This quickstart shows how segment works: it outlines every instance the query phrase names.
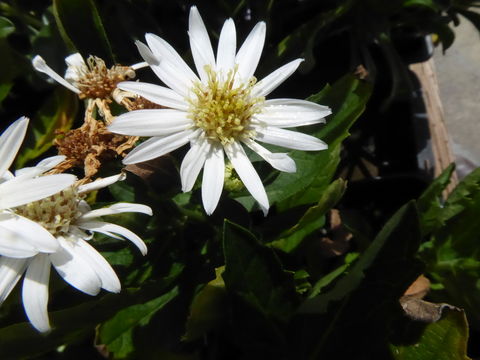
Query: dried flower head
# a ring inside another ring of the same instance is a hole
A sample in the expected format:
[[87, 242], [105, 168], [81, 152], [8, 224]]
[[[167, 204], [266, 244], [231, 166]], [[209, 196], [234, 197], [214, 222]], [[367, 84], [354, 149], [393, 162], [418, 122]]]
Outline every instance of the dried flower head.
[[67, 69], [64, 78], [59, 75], [47, 65], [44, 59], [38, 55], [33, 58], [32, 63], [35, 69], [40, 72], [45, 73], [53, 79], [77, 94], [82, 99], [88, 98], [95, 99], [105, 99], [110, 98], [112, 92], [118, 83], [125, 80], [134, 79], [136, 70], [147, 65], [145, 63], [141, 63], [130, 66], [115, 65], [108, 69], [105, 63], [101, 58], [94, 56], [89, 56], [86, 62], [78, 52], [65, 58]]
[[103, 163], [111, 160], [118, 156], [125, 157], [125, 151], [133, 147], [138, 137], [127, 136], [111, 133], [106, 127], [105, 122], [96, 120], [93, 116], [95, 102], [90, 102], [86, 112], [85, 121], [81, 127], [68, 131], [55, 140], [53, 144], [57, 147], [59, 155], [63, 155], [67, 158], [55, 168], [55, 172], [62, 172], [73, 167], [84, 167], [84, 172], [87, 179], [95, 175]]

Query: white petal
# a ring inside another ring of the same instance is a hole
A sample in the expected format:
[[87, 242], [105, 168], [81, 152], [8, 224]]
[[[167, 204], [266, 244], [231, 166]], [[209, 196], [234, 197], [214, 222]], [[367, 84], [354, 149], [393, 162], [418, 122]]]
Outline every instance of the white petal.
[[326, 106], [319, 105], [309, 101], [294, 99], [273, 99], [265, 102], [262, 113], [255, 115], [255, 119], [268, 125], [283, 128], [303, 126], [321, 123], [325, 123], [325, 117], [331, 114], [331, 109]]
[[77, 246], [76, 251], [82, 254], [82, 258], [86, 261], [95, 272], [100, 279], [102, 283], [102, 288], [108, 291], [116, 293], [120, 292], [121, 288], [120, 280], [110, 265], [102, 255], [95, 249], [84, 240], [77, 240]]
[[107, 207], [90, 211], [82, 215], [78, 220], [80, 223], [88, 219], [93, 219], [97, 217], [115, 214], [130, 212], [141, 213], [149, 215], [152, 215], [152, 209], [148, 206], [142, 204], [132, 203], [117, 203]]
[[124, 237], [129, 240], [137, 246], [144, 256], [147, 252], [147, 248], [145, 244], [141, 238], [137, 235], [131, 231], [121, 226], [115, 224], [99, 221], [91, 221], [87, 222], [83, 222], [77, 226], [83, 229], [104, 234], [118, 239], [123, 239], [115, 235], [118, 234]]
[[50, 170], [60, 163], [65, 160], [66, 157], [62, 155], [57, 155], [59, 156], [54, 156], [41, 160], [36, 166], [32, 167], [28, 167], [16, 170], [15, 173], [15, 177], [27, 177], [32, 178], [40, 175]]
[[147, 110], [138, 110], [125, 113], [117, 117], [108, 128], [111, 132], [133, 136], [160, 136], [167, 135], [185, 130], [188, 127], [192, 125], [192, 120], [187, 117], [188, 116], [186, 112], [173, 109], [149, 109]]
[[122, 90], [131, 92], [143, 97], [148, 100], [156, 104], [170, 108], [186, 111], [188, 110], [188, 104], [183, 97], [172, 90], [161, 86], [147, 83], [126, 81], [127, 82], [121, 82], [116, 86]]
[[231, 18], [225, 21], [225, 22], [221, 31], [218, 45], [217, 54], [217, 60], [216, 65], [217, 71], [223, 72], [225, 76], [228, 72], [228, 71], [234, 68], [235, 61], [236, 47], [236, 31], [234, 22]]
[[21, 117], [13, 123], [4, 131], [0, 137], [0, 176], [2, 176], [5, 172], [11, 165], [16, 156], [25, 136], [28, 125], [29, 119], [25, 117]]
[[224, 149], [228, 157], [240, 178], [247, 189], [259, 204], [265, 216], [267, 215], [269, 207], [269, 201], [263, 184], [252, 164], [246, 155], [242, 146], [236, 142], [225, 146]]
[[149, 66], [147, 62], [139, 62], [141, 63], [137, 63], [130, 66], [133, 70], [136, 70], [147, 67]]
[[182, 187], [182, 191], [185, 192], [190, 191], [193, 187], [200, 171], [205, 163], [206, 157], [210, 148], [210, 144], [203, 138], [193, 143], [190, 149], [184, 157], [180, 168], [180, 172]]
[[[95, 295], [99, 293], [102, 285], [101, 279], [91, 267], [89, 263], [84, 259], [83, 252], [78, 251], [78, 247], [77, 240], [73, 239], [66, 239], [62, 237], [57, 237], [61, 246], [60, 250], [54, 253], [49, 255], [51, 262], [61, 277], [72, 286], [85, 293], [91, 295]], [[78, 239], [79, 242], [84, 240]]]
[[67, 69], [64, 77], [68, 82], [73, 83], [79, 81], [79, 75], [81, 72], [88, 71], [88, 68], [83, 58], [80, 53], [75, 53], [70, 55], [65, 58], [65, 62], [67, 65]]
[[202, 202], [207, 215], [211, 215], [217, 206], [223, 189], [225, 169], [223, 148], [219, 145], [215, 145], [211, 147], [204, 166], [202, 184]]
[[118, 181], [123, 181], [126, 177], [125, 173], [122, 173], [115, 175], [93, 181], [93, 182], [81, 185], [78, 187], [78, 191], [80, 194], [90, 192], [92, 191], [101, 189], [110, 185]]
[[47, 309], [49, 296], [48, 292], [48, 288], [50, 272], [50, 261], [47, 254], [39, 254], [33, 258], [28, 266], [23, 283], [22, 294], [23, 305], [28, 318], [33, 326], [40, 332], [45, 332], [50, 330], [50, 326]]
[[163, 61], [165, 60], [169, 62], [175, 67], [184, 73], [187, 74], [191, 81], [199, 81], [197, 76], [185, 62], [182, 58], [177, 52], [170, 44], [160, 37], [150, 33], [147, 33], [145, 36], [147, 43], [151, 50], [153, 54], [158, 60]]
[[0, 259], [0, 304], [3, 303], [15, 286], [24, 272], [27, 264], [28, 260], [24, 259], [16, 259], [2, 256]]
[[32, 63], [34, 67], [37, 71], [41, 72], [47, 75], [65, 87], [74, 92], [78, 94], [80, 93], [80, 90], [75, 87], [59, 75], [52, 69], [48, 66], [44, 60], [44, 59], [37, 55], [33, 58]]
[[144, 59], [149, 65], [154, 72], [166, 85], [179, 94], [186, 96], [191, 86], [191, 78], [189, 74], [177, 68], [169, 62], [156, 57], [147, 46], [139, 41], [135, 42], [140, 53]]
[[304, 59], [296, 59], [284, 65], [273, 72], [264, 78], [260, 81], [254, 86], [252, 94], [255, 96], [266, 96], [274, 90], [281, 84], [289, 77], [293, 74]]
[[189, 19], [189, 30], [188, 32], [190, 41], [190, 45], [195, 65], [201, 79], [204, 83], [209, 79], [205, 71], [205, 66], [209, 65], [214, 71], [215, 63], [214, 54], [207, 30], [201, 17], [196, 7], [192, 6], [190, 10]]
[[263, 128], [259, 127], [255, 128], [256, 134], [256, 139], [263, 142], [288, 148], [292, 149], [308, 151], [313, 151], [324, 150], [328, 148], [328, 145], [319, 139], [309, 135], [297, 132], [273, 127], [267, 127]]
[[[52, 234], [36, 222], [19, 215], [5, 212], [0, 214], [0, 254], [5, 256], [16, 257], [29, 257], [33, 250], [34, 253], [41, 252], [49, 253], [57, 251], [60, 248], [58, 242]], [[25, 255], [15, 256], [11, 252], [22, 252], [25, 248]]]
[[296, 172], [296, 165], [293, 159], [290, 158], [287, 154], [283, 153], [272, 153], [268, 150], [262, 146], [249, 139], [244, 141], [247, 146], [259, 155], [266, 161], [274, 168], [280, 171], [291, 173]]
[[238, 66], [238, 73], [241, 81], [248, 81], [253, 75], [256, 69], [261, 56], [265, 40], [266, 30], [266, 26], [264, 22], [258, 22], [242, 45], [237, 54], [235, 61]]
[[170, 108], [179, 110], [188, 111], [188, 104], [183, 97], [179, 95], [174, 91], [168, 88], [158, 85], [151, 84], [147, 83], [130, 81], [124, 81], [117, 84], [118, 88], [123, 90], [132, 92], [156, 104]]
[[189, 142], [194, 132], [191, 130], [188, 130], [164, 137], [153, 137], [136, 147], [124, 158], [123, 163], [126, 164], [132, 164], [149, 160], [162, 156], [184, 145]]
[[0, 184], [0, 208], [3, 209], [10, 208], [26, 204], [27, 203], [39, 200], [52, 195], [72, 185], [76, 181], [76, 177], [74, 175], [64, 174], [56, 174], [54, 175], [48, 175], [32, 179], [16, 178]]

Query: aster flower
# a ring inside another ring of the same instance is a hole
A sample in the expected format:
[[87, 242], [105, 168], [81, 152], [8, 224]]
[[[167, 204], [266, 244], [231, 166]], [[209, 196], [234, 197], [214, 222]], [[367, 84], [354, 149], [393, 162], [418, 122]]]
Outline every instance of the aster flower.
[[216, 58], [206, 29], [197, 7], [191, 7], [189, 19], [189, 33], [190, 45], [198, 77], [189, 67], [175, 50], [163, 39], [152, 34], [146, 34], [147, 45], [137, 42], [139, 52], [155, 73], [168, 87], [139, 82], [120, 82], [117, 87], [141, 96], [150, 101], [168, 108], [131, 111], [116, 118], [109, 127], [110, 131], [128, 135], [152, 137], [138, 146], [123, 160], [126, 165], [136, 163], [162, 156], [190, 142], [190, 148], [182, 162], [180, 172], [183, 192], [190, 191], [203, 167], [202, 198], [206, 213], [211, 214], [216, 208], [224, 185], [225, 153], [242, 182], [266, 214], [270, 206], [264, 186], [244, 150], [244, 145], [255, 152], [277, 170], [288, 172], [296, 172], [295, 162], [285, 153], [272, 153], [256, 141], [292, 149], [312, 151], [326, 149], [327, 145], [316, 137], [289, 130], [287, 128], [323, 123], [325, 117], [331, 113], [330, 108], [306, 101], [293, 99], [264, 99], [297, 69], [303, 59], [297, 59], [279, 68], [259, 82], [253, 77], [264, 45], [266, 28], [265, 22], [259, 22], [250, 33], [241, 47], [236, 52], [236, 32], [233, 20], [229, 19], [225, 22], [220, 34]]
[[102, 59], [91, 55], [86, 62], [79, 53], [75, 53], [65, 58], [67, 69], [64, 77], [61, 76], [48, 66], [43, 58], [37, 54], [32, 60], [32, 64], [37, 71], [44, 73], [65, 87], [79, 95], [80, 99], [89, 98], [105, 98], [109, 97], [115, 88], [117, 83], [124, 80], [135, 77], [135, 70], [147, 66], [146, 63], [140, 63], [129, 66], [116, 65], [108, 69]]
[[[50, 249], [29, 257], [20, 257], [4, 256], [0, 257], [0, 302], [4, 301], [21, 277], [25, 273], [22, 291], [22, 298], [25, 311], [32, 325], [38, 330], [44, 332], [50, 329], [47, 309], [50, 269], [52, 265], [63, 279], [72, 286], [89, 295], [97, 295], [101, 289], [116, 293], [120, 291], [121, 286], [117, 275], [109, 264], [89, 243], [93, 233], [98, 232], [117, 239], [128, 239], [138, 247], [144, 256], [147, 251], [146, 245], [136, 234], [121, 226], [103, 221], [101, 216], [130, 212], [136, 212], [152, 215], [151, 209], [145, 205], [130, 203], [117, 203], [108, 207], [92, 210], [83, 199], [84, 194], [107, 186], [123, 178], [122, 174], [98, 180], [88, 184], [71, 186], [49, 197], [11, 209], [8, 214], [0, 215], [0, 227], [2, 222], [1, 216], [14, 216], [21, 219], [50, 237], [56, 243]], [[27, 244], [36, 242], [39, 235], [28, 228], [13, 228]]]

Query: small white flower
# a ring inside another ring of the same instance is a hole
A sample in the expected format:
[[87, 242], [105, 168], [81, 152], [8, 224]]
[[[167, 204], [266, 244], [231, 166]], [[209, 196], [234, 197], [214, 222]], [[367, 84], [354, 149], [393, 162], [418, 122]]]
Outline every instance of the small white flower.
[[[98, 232], [120, 240], [127, 239], [133, 242], [144, 256], [147, 252], [146, 244], [136, 234], [121, 226], [103, 221], [100, 216], [130, 212], [136, 212], [152, 215], [152, 209], [145, 205], [130, 203], [117, 203], [108, 207], [92, 210], [82, 198], [82, 194], [105, 187], [121, 179], [124, 175], [116, 175], [84, 185], [70, 187], [47, 198], [14, 208], [9, 215], [22, 219], [28, 224], [35, 224], [35, 228], [29, 228], [20, 223], [10, 228], [22, 236], [21, 240], [31, 244], [38, 240], [39, 233], [47, 233], [56, 243], [56, 247], [27, 258], [16, 258], [9, 256], [0, 256], [0, 302], [4, 301], [25, 271], [22, 292], [22, 298], [25, 311], [32, 325], [41, 332], [50, 330], [47, 307], [48, 303], [48, 288], [51, 266], [53, 266], [62, 278], [72, 286], [89, 295], [97, 295], [102, 288], [108, 291], [118, 293], [121, 288], [120, 281], [110, 265], [88, 242], [92, 237], [91, 233]], [[0, 226], [3, 224], [0, 214]]]
[[121, 82], [116, 87], [134, 93], [168, 109], [137, 110], [121, 115], [109, 126], [109, 130], [120, 134], [152, 137], [131, 151], [124, 160], [125, 164], [137, 163], [161, 156], [190, 142], [190, 149], [182, 162], [180, 172], [183, 192], [190, 191], [203, 167], [202, 199], [206, 213], [211, 214], [217, 206], [224, 184], [225, 153], [247, 189], [258, 202], [266, 215], [269, 205], [264, 186], [243, 149], [244, 144], [280, 171], [296, 172], [295, 162], [285, 153], [273, 153], [260, 145], [257, 141], [293, 149], [312, 151], [326, 149], [327, 145], [318, 138], [286, 129], [293, 127], [322, 123], [331, 112], [328, 107], [302, 100], [290, 99], [265, 100], [265, 96], [269, 94], [295, 71], [303, 60], [297, 59], [279, 68], [259, 82], [253, 77], [264, 45], [266, 28], [265, 23], [259, 22], [236, 53], [236, 31], [232, 18], [226, 21], [220, 34], [216, 58], [206, 29], [197, 7], [191, 7], [189, 19], [189, 33], [190, 45], [198, 77], [189, 67], [175, 50], [163, 39], [152, 34], [145, 34], [148, 46], [137, 41], [137, 46], [142, 56], [156, 74], [168, 87], [139, 82]]
[[126, 79], [135, 77], [135, 70], [148, 66], [145, 62], [138, 63], [131, 66], [122, 66], [116, 65], [109, 69], [106, 68], [104, 61], [97, 57], [90, 56], [86, 63], [80, 53], [75, 53], [65, 58], [67, 69], [64, 77], [62, 77], [46, 64], [45, 60], [39, 55], [35, 56], [32, 60], [33, 67], [38, 71], [44, 73], [59, 83], [77, 94], [82, 98], [104, 98], [109, 96], [115, 88], [118, 82]]
[[27, 316], [34, 327], [40, 331], [48, 331], [50, 327], [47, 310], [48, 298], [48, 287], [51, 264], [67, 282], [81, 291], [91, 295], [97, 294], [101, 288], [113, 292], [120, 292], [120, 282], [110, 265], [94, 248], [86, 242], [92, 238], [91, 232], [99, 232], [118, 239], [127, 239], [133, 242], [144, 255], [147, 251], [146, 245], [138, 236], [126, 228], [101, 220], [100, 216], [129, 212], [138, 212], [151, 215], [153, 211], [147, 206], [139, 204], [118, 203], [101, 209], [91, 210], [89, 206], [82, 198], [82, 194], [110, 185], [124, 176], [118, 175], [99, 180], [85, 185], [75, 186], [76, 177], [68, 174], [46, 175], [40, 176], [64, 160], [64, 156], [56, 156], [43, 160], [34, 167], [24, 168], [16, 171], [14, 175], [7, 170], [14, 159], [24, 137], [29, 119], [21, 118], [9, 127], [0, 138], [0, 304], [6, 299], [25, 272], [22, 291], [22, 299]]

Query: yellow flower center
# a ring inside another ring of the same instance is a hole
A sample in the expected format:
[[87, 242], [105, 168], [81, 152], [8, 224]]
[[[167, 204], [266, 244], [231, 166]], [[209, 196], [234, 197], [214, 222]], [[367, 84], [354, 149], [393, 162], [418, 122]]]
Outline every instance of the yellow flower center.
[[194, 95], [190, 100], [189, 116], [197, 127], [203, 129], [208, 139], [221, 142], [224, 145], [231, 143], [235, 140], [254, 136], [254, 132], [249, 126], [253, 115], [261, 112], [262, 106], [265, 100], [263, 97], [256, 97], [252, 96], [252, 90], [257, 80], [253, 76], [248, 82], [240, 84], [234, 84], [236, 69], [229, 71], [225, 79], [207, 65], [205, 69], [208, 75], [208, 81], [206, 85], [200, 82], [195, 83], [193, 89]]
[[51, 196], [13, 209], [16, 214], [23, 216], [37, 223], [46, 229], [55, 236], [65, 234], [69, 232], [69, 227], [71, 222], [81, 215], [81, 213], [78, 209], [79, 197], [76, 187], [71, 187]]

